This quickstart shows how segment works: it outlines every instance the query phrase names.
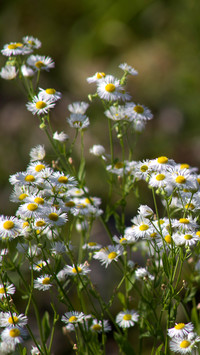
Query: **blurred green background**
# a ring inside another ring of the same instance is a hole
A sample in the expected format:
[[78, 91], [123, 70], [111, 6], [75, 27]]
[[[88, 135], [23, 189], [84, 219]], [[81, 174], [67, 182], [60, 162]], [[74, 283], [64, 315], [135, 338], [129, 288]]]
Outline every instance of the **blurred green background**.
[[[200, 167], [199, 117], [200, 73], [199, 59], [200, 55], [200, 1], [190, 0], [100, 0], [60, 0], [54, 1], [48, 0], [2, 0], [0, 6], [0, 46], [13, 41], [20, 41], [23, 36], [32, 35], [40, 39], [43, 45], [38, 54], [51, 56], [56, 61], [56, 68], [42, 75], [42, 87], [54, 87], [63, 93], [63, 99], [56, 107], [52, 115], [54, 130], [70, 130], [65, 120], [68, 114], [67, 105], [73, 101], [86, 100], [88, 93], [94, 90], [85, 80], [97, 71], [103, 71], [108, 74], [121, 75], [118, 64], [126, 62], [138, 70], [139, 76], [129, 79], [128, 88], [134, 101], [147, 106], [152, 110], [154, 117], [140, 137], [134, 159], [152, 158], [162, 155], [166, 155], [181, 163], [187, 162], [191, 165]], [[2, 214], [13, 214], [15, 207], [9, 201], [11, 187], [8, 182], [9, 175], [26, 169], [30, 149], [38, 144], [45, 144], [48, 150], [48, 143], [42, 131], [38, 130], [38, 120], [25, 109], [26, 99], [15, 82], [0, 80], [0, 206]], [[94, 144], [102, 144], [108, 147], [108, 138], [104, 128], [104, 121], [100, 113], [92, 109], [91, 128], [87, 131], [86, 151]], [[88, 155], [90, 172], [88, 180], [92, 193], [100, 197], [103, 185], [100, 180], [93, 186], [92, 168], [95, 162], [94, 157]], [[6, 59], [0, 55], [0, 67], [4, 66]], [[112, 340], [109, 354], [115, 354], [115, 348], [112, 353]]]
[[[32, 35], [39, 38], [43, 44], [38, 54], [51, 56], [56, 61], [56, 68], [42, 75], [43, 84], [55, 88], [63, 93], [63, 100], [53, 112], [54, 130], [64, 129], [69, 130], [65, 120], [68, 113], [67, 106], [72, 101], [87, 100], [87, 95], [93, 88], [87, 84], [86, 77], [93, 75], [97, 71], [103, 71], [108, 74], [121, 75], [118, 65], [124, 61], [139, 70], [139, 75], [129, 81], [128, 90], [132, 95], [134, 101], [149, 107], [154, 115], [154, 119], [148, 123], [147, 128], [140, 138], [135, 156], [137, 159], [167, 155], [179, 162], [185, 162], [196, 166], [200, 165], [199, 117], [200, 71], [199, 61], [200, 47], [200, 2], [193, 0], [132, 0], [101, 0], [47, 1], [7, 0], [0, 3], [0, 40], [1, 46], [12, 41], [20, 41], [24, 35]], [[37, 119], [28, 112], [25, 107], [26, 99], [14, 82], [0, 80], [0, 195], [3, 202], [3, 213], [10, 211], [10, 204], [7, 197], [10, 190], [7, 180], [10, 174], [25, 169], [28, 162], [30, 148], [38, 144], [46, 143], [45, 137], [37, 128]], [[106, 137], [101, 120], [92, 118], [91, 133], [88, 132], [86, 150], [95, 143], [106, 145]], [[5, 65], [5, 58], [0, 56], [0, 66]], [[101, 137], [96, 138], [100, 131]]]

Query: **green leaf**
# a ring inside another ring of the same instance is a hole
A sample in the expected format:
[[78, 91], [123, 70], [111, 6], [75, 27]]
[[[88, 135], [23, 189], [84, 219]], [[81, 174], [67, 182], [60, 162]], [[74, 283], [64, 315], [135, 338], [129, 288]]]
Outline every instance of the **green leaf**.
[[160, 355], [165, 353], [161, 351], [161, 350], [164, 345], [163, 342], [156, 350], [156, 351], [155, 355]]
[[131, 345], [125, 337], [124, 335], [119, 334], [115, 332], [114, 334], [114, 338], [118, 345], [119, 345], [120, 349], [124, 355], [135, 355], [135, 353]]
[[162, 257], [163, 267], [165, 273], [168, 278], [170, 274], [169, 265], [168, 257], [167, 257], [166, 253], [163, 253]]
[[126, 303], [124, 294], [120, 292], [119, 291], [117, 295], [120, 301], [124, 308], [125, 306], [126, 308]]
[[23, 348], [22, 355], [27, 355], [27, 349], [25, 348]]
[[46, 342], [50, 334], [50, 330], [51, 330], [50, 326], [49, 313], [46, 311], [42, 320], [42, 325], [44, 340]]

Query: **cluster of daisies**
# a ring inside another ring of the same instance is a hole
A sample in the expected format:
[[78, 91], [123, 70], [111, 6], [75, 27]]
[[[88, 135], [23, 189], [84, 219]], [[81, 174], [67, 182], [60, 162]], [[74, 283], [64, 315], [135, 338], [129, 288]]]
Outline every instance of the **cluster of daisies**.
[[[96, 319], [91, 315], [86, 315], [82, 312], [72, 311], [68, 312], [67, 312], [62, 316], [61, 320], [65, 323], [65, 328], [69, 331], [74, 331], [75, 328], [80, 325], [84, 327], [86, 331], [99, 332], [97, 333], [111, 331], [111, 327], [108, 321], [109, 320], [101, 320], [99, 321]], [[139, 318], [139, 314], [134, 310], [124, 310], [126, 311], [119, 312], [117, 315], [115, 320], [119, 327], [124, 328], [128, 328], [133, 327], [138, 320]]]
[[194, 326], [191, 322], [186, 324], [184, 323], [176, 323], [174, 327], [169, 329], [168, 330], [168, 335], [170, 338], [170, 349], [174, 352], [181, 354], [189, 354], [193, 352], [197, 346], [196, 345], [199, 341], [200, 343], [200, 338], [194, 331]]

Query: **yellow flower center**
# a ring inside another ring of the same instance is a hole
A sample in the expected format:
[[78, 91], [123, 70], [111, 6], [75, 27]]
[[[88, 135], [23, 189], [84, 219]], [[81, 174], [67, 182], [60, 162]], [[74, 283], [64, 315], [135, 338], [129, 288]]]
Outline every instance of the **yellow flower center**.
[[120, 239], [120, 243], [126, 242], [127, 240], [125, 237]]
[[164, 238], [166, 242], [170, 244], [172, 241], [172, 239], [170, 235], [166, 235], [168, 236], [164, 236], [166, 237]]
[[200, 236], [200, 231], [197, 231], [196, 234], [199, 238]]
[[185, 205], [185, 209], [191, 209], [192, 210], [196, 207], [191, 203]]
[[28, 195], [26, 193], [22, 193], [18, 198], [20, 201], [24, 200]]
[[180, 344], [180, 348], [188, 348], [190, 345], [192, 343], [186, 340], [183, 340]]
[[134, 111], [139, 114], [142, 114], [144, 112], [144, 108], [140, 105], [136, 105], [134, 108]]
[[180, 223], [185, 224], [189, 224], [189, 220], [185, 218], [180, 218], [179, 221]]
[[31, 211], [34, 211], [38, 209], [38, 205], [34, 203], [31, 203], [27, 205], [27, 209]]
[[38, 172], [39, 172], [45, 168], [45, 165], [41, 164], [39, 164], [35, 166], [35, 171]]
[[183, 237], [185, 238], [183, 239], [190, 240], [192, 239], [192, 235], [187, 234]]
[[180, 184], [184, 184], [186, 182], [186, 178], [183, 176], [180, 175], [176, 177], [175, 181]]
[[115, 169], [119, 169], [123, 168], [124, 164], [121, 162], [117, 162], [114, 166]]
[[72, 316], [67, 320], [71, 323], [76, 322], [77, 321], [77, 317], [76, 316]]
[[96, 331], [100, 331], [102, 328], [102, 326], [98, 324], [94, 324], [92, 327], [93, 330]]
[[76, 269], [75, 266], [72, 270], [73, 273], [78, 273], [76, 272], [80, 273], [82, 271], [82, 267], [81, 269], [78, 265]]
[[185, 323], [180, 323], [176, 324], [174, 328], [177, 330], [180, 330], [184, 328], [185, 327]]
[[90, 242], [89, 241], [88, 246], [96, 246], [98, 244], [94, 242]]
[[110, 83], [105, 86], [105, 90], [108, 92], [114, 92], [116, 88], [114, 84]]
[[29, 223], [28, 222], [24, 222], [23, 224], [23, 228], [30, 226], [29, 225]]
[[156, 180], [161, 181], [165, 179], [165, 175], [163, 174], [159, 174], [156, 176]]
[[7, 222], [6, 220], [3, 224], [3, 228], [9, 230], [13, 228], [14, 226], [14, 222], [9, 220]]
[[47, 106], [46, 102], [42, 101], [37, 101], [35, 105], [37, 109], [42, 109], [46, 107]]
[[4, 294], [5, 292], [5, 291], [4, 287], [1, 287], [0, 290], [0, 294]]
[[127, 321], [131, 320], [132, 317], [131, 314], [126, 314], [123, 316], [123, 320]]
[[197, 178], [197, 181], [200, 185], [200, 178]]
[[18, 323], [19, 319], [17, 316], [13, 316], [8, 318], [8, 323], [13, 324], [14, 324]]
[[13, 328], [15, 329], [11, 329], [9, 332], [10, 337], [14, 338], [19, 336], [20, 334], [20, 330], [17, 328]]
[[100, 78], [105, 77], [105, 73], [103, 72], [98, 72], [96, 75], [97, 79], [102, 79]]
[[180, 169], [189, 169], [190, 165], [189, 167], [189, 164], [183, 163], [185, 164], [181, 164]]
[[56, 90], [52, 88], [49, 88], [45, 90], [47, 94], [52, 95], [54, 95], [56, 92]]
[[51, 213], [50, 213], [48, 217], [49, 217], [49, 219], [53, 221], [57, 221], [59, 217], [57, 213], [53, 212]]
[[41, 61], [37, 61], [35, 64], [35, 66], [39, 69], [45, 66], [45, 64]]
[[112, 259], [116, 258], [117, 254], [116, 252], [112, 252], [108, 254], [108, 259], [112, 260]]
[[46, 222], [42, 220], [38, 221], [36, 223], [37, 228], [38, 227], [42, 227], [46, 225]]
[[140, 169], [142, 172], [146, 172], [148, 170], [148, 166], [146, 165], [142, 165], [140, 168]]
[[155, 238], [157, 235], [157, 233], [155, 232], [150, 235], [151, 238]]
[[61, 176], [58, 178], [58, 182], [64, 184], [66, 184], [68, 181], [68, 177], [66, 176]]
[[47, 285], [50, 284], [50, 279], [51, 278], [47, 277], [43, 279], [42, 282], [43, 285]]
[[160, 156], [162, 157], [158, 157], [157, 162], [160, 164], [166, 164], [168, 162], [168, 158], [164, 156]]
[[35, 181], [35, 177], [32, 175], [28, 175], [25, 177], [25, 181], [28, 182], [34, 182]]
[[149, 226], [145, 224], [141, 224], [139, 228], [140, 231], [145, 231], [149, 229]]
[[44, 199], [40, 197], [36, 197], [34, 200], [35, 203], [40, 204], [44, 204]]
[[16, 44], [12, 44], [8, 45], [8, 49], [15, 49], [21, 47], [23, 47], [23, 44], [21, 43], [14, 43]]

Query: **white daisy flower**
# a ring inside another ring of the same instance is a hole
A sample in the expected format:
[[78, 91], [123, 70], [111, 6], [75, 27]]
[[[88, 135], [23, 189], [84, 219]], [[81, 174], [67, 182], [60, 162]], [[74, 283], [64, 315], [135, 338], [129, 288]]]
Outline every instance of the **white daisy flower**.
[[7, 80], [12, 80], [16, 78], [18, 73], [18, 71], [17, 71], [15, 66], [9, 65], [7, 65], [1, 69], [0, 74], [1, 78]]
[[145, 205], [140, 205], [140, 207], [138, 209], [138, 213], [141, 217], [145, 218], [149, 218], [153, 217], [154, 213], [154, 212], [149, 206]]
[[91, 270], [90, 271], [88, 262], [83, 263], [85, 264], [77, 264], [76, 266], [74, 265], [72, 266], [68, 265], [64, 267], [64, 271], [66, 275], [75, 276], [78, 274], [84, 275], [88, 274]]
[[40, 91], [39, 92], [41, 96], [41, 99], [43, 96], [43, 98], [51, 101], [54, 102], [60, 99], [61, 99], [62, 94], [54, 89], [55, 88], [49, 88], [45, 89], [39, 88]]
[[30, 152], [31, 161], [43, 160], [46, 154], [44, 146], [40, 145], [36, 145], [38, 146], [32, 148]]
[[136, 104], [132, 102], [126, 104], [126, 108], [127, 116], [129, 116], [131, 121], [132, 120], [147, 121], [152, 119], [153, 117], [153, 116], [150, 110], [146, 107], [144, 105]]
[[43, 115], [47, 114], [49, 110], [55, 106], [55, 102], [52, 102], [50, 99], [44, 98], [44, 96], [40, 93], [39, 92], [38, 96], [34, 96], [32, 100], [32, 102], [28, 102], [26, 105], [27, 109], [35, 115], [35, 114], [39, 115]]
[[85, 250], [92, 251], [96, 251], [101, 249], [102, 248], [101, 244], [99, 244], [95, 242], [89, 242], [85, 244], [84, 244], [82, 248]]
[[146, 238], [150, 236], [154, 231], [152, 226], [148, 219], [143, 217], [142, 218], [140, 214], [139, 216], [134, 217], [131, 221], [133, 224], [132, 229], [132, 233], [137, 239], [142, 238]]
[[10, 329], [13, 325], [13, 327], [18, 326], [22, 327], [26, 325], [28, 321], [28, 317], [22, 314], [17, 315], [16, 313], [11, 314], [10, 312], [1, 312], [0, 315], [0, 327], [10, 327]]
[[55, 64], [52, 59], [52, 58], [39, 55], [31, 55], [27, 60], [27, 64], [32, 67], [36, 70], [44, 70], [49, 71], [49, 69], [54, 68]]
[[29, 48], [22, 43], [20, 42], [11, 42], [11, 43], [4, 45], [3, 49], [1, 51], [2, 54], [9, 57], [13, 56], [22, 55], [28, 54], [32, 52], [32, 49]]
[[89, 104], [85, 102], [75, 102], [73, 103], [68, 105], [68, 110], [72, 113], [77, 114], [84, 115], [89, 106]]
[[182, 233], [176, 233], [172, 235], [175, 244], [178, 246], [181, 245], [185, 245], [186, 247], [190, 247], [194, 245], [198, 242], [199, 242], [199, 238], [194, 232], [190, 232], [189, 230], [189, 232], [184, 234]]
[[5, 286], [1, 284], [0, 285], [0, 299], [1, 299], [7, 295], [10, 296], [8, 295], [13, 295], [15, 292], [15, 286], [12, 284], [5, 284]]
[[48, 265], [49, 260], [45, 261], [46, 260], [41, 260], [36, 263], [34, 263], [33, 268], [33, 270], [40, 272], [44, 267]]
[[62, 143], [69, 139], [69, 136], [63, 132], [63, 131], [59, 133], [56, 131], [53, 135], [53, 139], [58, 141]]
[[153, 281], [155, 277], [149, 273], [146, 269], [146, 268], [141, 267], [141, 268], [136, 269], [135, 274], [136, 279], [146, 281], [151, 280], [149, 281]]
[[174, 186], [170, 183], [171, 181], [171, 174], [168, 172], [158, 173], [156, 172], [151, 175], [151, 176], [148, 183], [150, 185], [148, 186], [154, 187], [157, 189], [161, 189], [162, 191], [164, 190], [169, 196], [173, 192], [173, 188]]
[[70, 174], [66, 175], [65, 176], [63, 172], [55, 172], [49, 179], [50, 183], [54, 186], [58, 188], [64, 188], [69, 189], [74, 188], [77, 184], [77, 183], [74, 177], [69, 175]]
[[28, 166], [27, 169], [27, 173], [31, 175], [35, 175], [39, 176], [41, 173], [41, 171], [48, 167], [46, 164], [39, 161], [33, 161], [35, 162], [31, 162]]
[[3, 342], [7, 342], [12, 344], [15, 345], [16, 345], [23, 342], [25, 337], [27, 337], [27, 331], [21, 327], [15, 326], [11, 328], [7, 327], [6, 330], [5, 328], [1, 334], [1, 338]]
[[140, 180], [143, 179], [141, 180], [146, 180], [148, 177], [151, 171], [150, 166], [150, 161], [148, 160], [144, 160], [146, 161], [140, 161], [135, 164], [135, 177]]
[[121, 105], [116, 106], [112, 105], [114, 106], [110, 106], [110, 108], [103, 113], [108, 117], [108, 118], [113, 120], [114, 121], [123, 121], [121, 120], [129, 121], [129, 116], [127, 114], [125, 107]]
[[175, 337], [170, 340], [169, 346], [171, 351], [181, 354], [191, 354], [194, 349], [196, 348], [196, 343], [200, 341], [200, 337], [197, 337], [195, 333], [190, 333], [187, 335], [185, 335], [181, 337]]
[[24, 36], [23, 38], [23, 42], [27, 45], [31, 47], [29, 48], [38, 49], [41, 47], [41, 41], [38, 39], [32, 36]]
[[91, 327], [90, 325], [90, 329], [92, 332], [101, 333], [103, 330], [103, 332], [107, 332], [111, 331], [111, 327], [108, 322], [107, 320], [99, 321], [97, 319], [93, 319], [92, 322]]
[[75, 325], [78, 323], [82, 322], [85, 318], [85, 316], [83, 312], [71, 311], [72, 312], [67, 312], [63, 315], [61, 319], [65, 324], [70, 324], [68, 323]]
[[67, 214], [62, 212], [61, 208], [57, 209], [54, 207], [50, 207], [52, 208], [46, 208], [43, 212], [43, 217], [44, 219], [50, 227], [59, 226], [57, 227], [62, 226], [67, 222]]
[[120, 81], [113, 76], [112, 75], [108, 75], [102, 80], [97, 83], [97, 93], [101, 99], [108, 101], [114, 101], [122, 99], [123, 96], [122, 95], [121, 91], [123, 90], [121, 84], [120, 86]]
[[95, 155], [96, 156], [101, 157], [105, 160], [106, 158], [104, 154], [105, 154], [105, 148], [101, 145], [93, 145], [93, 147], [89, 150], [91, 154]]
[[105, 78], [106, 76], [107, 75], [103, 72], [96, 72], [93, 76], [89, 77], [86, 79], [88, 83], [91, 83], [96, 82], [100, 80]]
[[123, 63], [119, 65], [119, 68], [133, 76], [138, 75], [138, 71], [136, 70], [131, 66], [126, 63]]
[[139, 318], [139, 314], [136, 311], [132, 310], [127, 310], [119, 313], [116, 317], [116, 322], [120, 327], [124, 328], [128, 328], [134, 326], [136, 322], [137, 322]]
[[19, 221], [16, 217], [12, 217], [0, 216], [0, 238], [3, 239], [7, 238], [10, 239], [16, 238], [19, 234], [21, 230], [21, 225]]
[[168, 335], [170, 338], [177, 337], [182, 337], [186, 335], [188, 335], [188, 333], [193, 332], [194, 328], [194, 326], [191, 322], [186, 324], [184, 323], [175, 323], [175, 326], [172, 328], [168, 329]]
[[65, 242], [61, 242], [60, 241], [52, 243], [52, 247], [51, 249], [52, 255], [62, 254], [66, 253], [67, 249], [64, 243]]
[[194, 191], [199, 189], [199, 185], [198, 183], [195, 175], [190, 173], [188, 170], [189, 169], [179, 169], [177, 170], [176, 168], [172, 170], [171, 177], [171, 183], [175, 185], [174, 186], [182, 190], [183, 189], [189, 190], [190, 191]]
[[103, 266], [105, 263], [105, 267], [106, 267], [113, 261], [117, 261], [119, 256], [122, 255], [123, 251], [123, 250], [119, 245], [115, 246], [110, 245], [106, 247], [101, 249], [101, 250], [94, 253], [93, 258], [99, 260]]
[[47, 275], [46, 273], [46, 275], [38, 277], [34, 282], [34, 288], [36, 288], [36, 289], [44, 291], [49, 290], [52, 286], [51, 279], [50, 275]]
[[20, 69], [23, 76], [28, 78], [32, 78], [34, 76], [35, 72], [32, 70], [34, 69], [32, 69], [26, 65], [22, 65]]
[[178, 220], [176, 219], [172, 220], [172, 226], [173, 228], [177, 228], [182, 231], [191, 230], [195, 228], [196, 230], [198, 227], [198, 223], [197, 225], [196, 219], [194, 219], [190, 216], [186, 217], [183, 217]]
[[87, 116], [82, 114], [78, 114], [72, 113], [68, 119], [67, 117], [67, 122], [69, 123], [70, 127], [80, 129], [85, 129], [90, 125], [90, 121], [88, 117]]
[[15, 345], [17, 344], [13, 343], [9, 343], [6, 341], [1, 341], [0, 344], [0, 354], [5, 355], [14, 353], [15, 349]]
[[16, 212], [16, 216], [19, 216], [25, 218], [33, 218], [39, 217], [40, 213], [44, 212], [43, 211], [42, 206], [36, 203], [29, 203], [27, 202], [22, 205], [21, 204]]

